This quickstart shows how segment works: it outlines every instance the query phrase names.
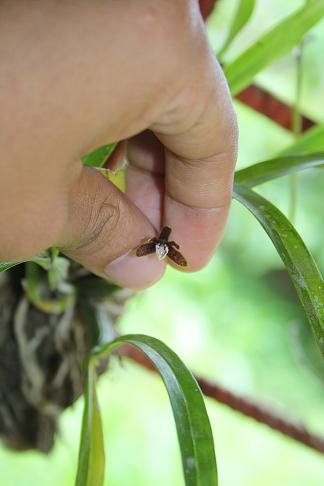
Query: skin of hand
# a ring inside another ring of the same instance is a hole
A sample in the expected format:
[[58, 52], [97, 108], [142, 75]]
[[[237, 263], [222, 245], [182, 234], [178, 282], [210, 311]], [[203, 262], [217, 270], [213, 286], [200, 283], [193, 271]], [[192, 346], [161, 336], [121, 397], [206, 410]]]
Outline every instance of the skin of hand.
[[[133, 250], [149, 238], [157, 235], [162, 225], [172, 226], [172, 239], [179, 243], [192, 271], [202, 268], [212, 256], [223, 231], [230, 203], [237, 142], [236, 120], [226, 82], [208, 42], [198, 3], [194, 0], [109, 0], [29, 0], [3, 0], [0, 5], [0, 151], [0, 261], [27, 260], [52, 245], [93, 272], [127, 287], [143, 288], [158, 280], [163, 274], [166, 262], [157, 260], [154, 255], [137, 258]], [[129, 164], [126, 173], [126, 194], [122, 193], [95, 170], [82, 165], [80, 158], [100, 145], [126, 139]]]

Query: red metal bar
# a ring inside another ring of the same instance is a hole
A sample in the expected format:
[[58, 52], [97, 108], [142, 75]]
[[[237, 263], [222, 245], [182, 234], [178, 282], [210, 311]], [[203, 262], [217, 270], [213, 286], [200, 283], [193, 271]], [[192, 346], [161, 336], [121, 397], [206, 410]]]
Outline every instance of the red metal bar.
[[[277, 99], [274, 95], [259, 87], [252, 84], [236, 96], [239, 101], [267, 117], [279, 125], [288, 130], [292, 130], [292, 121], [293, 111], [291, 107]], [[205, 21], [216, 6], [217, 0], [200, 0], [200, 9], [202, 15]], [[302, 116], [302, 132], [306, 131], [315, 124], [312, 120], [305, 116]]]
[[[292, 126], [292, 121], [293, 111], [291, 107], [280, 101], [270, 93], [263, 89], [254, 85], [250, 85], [236, 96], [236, 99], [258, 112], [266, 116], [279, 125], [288, 130], [291, 130]], [[314, 121], [304, 116], [302, 118], [302, 130], [303, 132], [307, 130], [315, 124]]]
[[199, 2], [201, 14], [204, 20], [206, 20], [213, 10], [217, 1], [218, 0], [199, 0]]

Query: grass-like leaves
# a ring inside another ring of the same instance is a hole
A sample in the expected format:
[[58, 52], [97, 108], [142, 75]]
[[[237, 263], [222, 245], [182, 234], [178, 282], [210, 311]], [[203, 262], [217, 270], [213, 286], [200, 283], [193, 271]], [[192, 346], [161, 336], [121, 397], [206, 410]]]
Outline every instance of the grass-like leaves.
[[243, 184], [248, 187], [253, 187], [273, 179], [277, 178], [303, 170], [318, 167], [324, 167], [324, 152], [320, 153], [314, 153], [306, 155], [283, 156], [273, 159], [255, 164], [246, 168], [236, 172], [235, 177], [235, 182], [238, 184]]
[[237, 184], [234, 189], [234, 197], [251, 211], [263, 227], [271, 239], [288, 271], [295, 287], [300, 300], [304, 308], [309, 322], [311, 326], [317, 343], [324, 358], [324, 283], [321, 275], [311, 255], [299, 234], [287, 218], [283, 215], [279, 209], [264, 198], [247, 187]]
[[[161, 376], [168, 392], [175, 420], [182, 459], [184, 477], [186, 486], [217, 486], [217, 470], [212, 432], [201, 391], [195, 379], [176, 354], [160, 341], [152, 337], [141, 335], [126, 335], [96, 349], [90, 358], [90, 368], [86, 391], [84, 415], [76, 486], [103, 486], [102, 467], [103, 462], [101, 458], [99, 466], [94, 459], [97, 455], [102, 458], [103, 454], [102, 430], [101, 430], [95, 393], [95, 383], [93, 373], [95, 361], [101, 357], [105, 357], [117, 347], [123, 344], [130, 344], [141, 350], [150, 360]], [[96, 475], [96, 468], [98, 468], [98, 475]]]
[[264, 35], [255, 43], [224, 69], [225, 74], [229, 83], [232, 94], [234, 95], [238, 93], [251, 83], [254, 78], [259, 72], [277, 59], [291, 50], [301, 40], [305, 33], [313, 27], [324, 15], [324, 0], [314, 0], [306, 2], [304, 6], [277, 24], [274, 28]]
[[308, 168], [324, 166], [324, 153], [298, 156], [286, 156], [253, 165], [237, 172], [235, 178], [235, 182], [233, 194], [236, 199], [249, 209], [261, 224], [271, 239], [288, 271], [313, 331], [317, 343], [324, 358], [324, 284], [322, 276], [304, 242], [294, 227], [278, 208], [249, 188], [272, 179]]
[[76, 486], [103, 486], [104, 482], [105, 462], [103, 433], [101, 417], [96, 392], [96, 385], [95, 364], [94, 360], [90, 360], [88, 364], [86, 385], [84, 410], [82, 424], [81, 441], [80, 446]]
[[[32, 259], [32, 261], [42, 267], [43, 269], [48, 270], [49, 268], [50, 259], [48, 257], [44, 256], [37, 256]], [[26, 263], [23, 261], [19, 261], [17, 262], [0, 262], [0, 273], [8, 270], [22, 263]]]
[[22, 262], [0, 262], [0, 273], [3, 272], [4, 272], [17, 265]]
[[251, 17], [255, 6], [255, 0], [240, 0], [236, 11], [231, 24], [228, 34], [226, 38], [223, 46], [219, 52], [217, 56], [221, 60], [223, 55], [232, 43], [237, 35], [247, 23]]
[[115, 150], [117, 143], [113, 143], [111, 144], [105, 145], [98, 148], [93, 151], [82, 158], [82, 162], [87, 165], [93, 167], [102, 167], [114, 150]]
[[280, 151], [280, 155], [299, 154], [311, 153], [316, 152], [324, 151], [324, 125], [317, 125], [309, 129], [304, 134], [297, 138], [295, 142], [281, 152]]

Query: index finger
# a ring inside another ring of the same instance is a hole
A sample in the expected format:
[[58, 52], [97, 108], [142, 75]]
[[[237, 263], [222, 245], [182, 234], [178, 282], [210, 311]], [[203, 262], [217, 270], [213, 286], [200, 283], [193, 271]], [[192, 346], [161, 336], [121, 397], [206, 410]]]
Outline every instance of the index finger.
[[226, 221], [231, 198], [234, 168], [236, 159], [237, 135], [236, 118], [234, 113], [228, 88], [221, 69], [214, 58], [209, 55], [208, 65], [203, 68], [199, 85], [192, 88], [199, 90], [199, 94], [188, 93], [189, 101], [194, 99], [192, 113], [188, 113], [189, 102], [185, 107], [186, 94], [174, 112], [175, 124], [162, 129], [158, 126], [155, 133], [166, 148], [165, 159], [165, 180], [164, 223], [173, 229], [172, 239], [180, 243], [182, 252], [189, 262], [189, 270], [196, 270], [204, 266], [211, 257], [220, 240]]

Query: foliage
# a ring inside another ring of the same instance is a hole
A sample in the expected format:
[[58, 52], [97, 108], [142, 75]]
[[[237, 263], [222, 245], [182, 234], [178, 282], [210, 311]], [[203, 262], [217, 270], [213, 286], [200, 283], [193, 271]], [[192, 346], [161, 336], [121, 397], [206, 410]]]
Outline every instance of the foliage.
[[218, 53], [218, 59], [222, 61], [222, 57], [231, 44], [238, 34], [248, 22], [252, 15], [255, 7], [255, 0], [240, 0], [238, 7], [233, 18], [233, 20], [226, 39], [222, 48]]
[[225, 74], [229, 83], [232, 94], [234, 95], [238, 93], [253, 81], [254, 77], [263, 69], [298, 44], [306, 32], [318, 22], [320, 21], [324, 14], [324, 0], [314, 0], [310, 2], [306, 2], [302, 8], [288, 17], [278, 24], [269, 32], [259, 39], [257, 42], [244, 52], [235, 60], [225, 67]]
[[87, 378], [85, 392], [85, 404], [82, 425], [82, 429], [80, 446], [79, 463], [76, 481], [76, 486], [101, 486], [104, 482], [104, 467], [105, 463], [104, 448], [104, 443], [101, 418], [96, 391], [96, 378], [95, 365], [94, 361], [89, 361], [87, 368]]
[[203, 398], [197, 382], [175, 353], [157, 339], [142, 335], [125, 335], [107, 344], [96, 348], [90, 357], [88, 368], [88, 377], [85, 395], [85, 405], [79, 457], [79, 465], [76, 486], [103, 486], [104, 456], [101, 423], [96, 394], [94, 372], [96, 363], [99, 358], [105, 356], [118, 346], [127, 343], [140, 349], [150, 360], [161, 375], [168, 392], [174, 415], [182, 457], [183, 469], [186, 485], [191, 486], [217, 486], [217, 473], [212, 433]]
[[101, 168], [115, 149], [117, 144], [115, 143], [111, 143], [113, 144], [108, 144], [100, 147], [96, 149], [82, 158], [83, 163], [91, 167], [99, 167]]
[[[104, 445], [100, 413], [96, 392], [96, 366], [100, 357], [109, 353], [117, 346], [128, 343], [140, 349], [147, 355], [161, 375], [168, 392], [174, 415], [182, 457], [184, 478], [188, 486], [217, 485], [217, 476], [213, 440], [207, 414], [199, 388], [191, 374], [176, 355], [161, 342], [148, 336], [138, 335], [126, 335], [94, 349], [87, 362], [87, 381], [76, 486], [101, 486], [104, 480]], [[292, 224], [277, 207], [252, 189], [256, 185], [305, 169], [318, 169], [324, 166], [324, 128], [320, 125], [314, 127], [276, 158], [258, 163], [236, 172], [233, 196], [249, 210], [266, 231], [288, 271], [304, 309], [318, 346], [324, 357], [324, 287], [323, 278], [303, 240]], [[292, 48], [324, 15], [324, 0], [314, 0], [305, 3], [303, 7], [280, 22], [224, 69], [233, 95], [238, 93], [252, 82], [258, 73]], [[37, 307], [48, 313], [59, 313], [74, 297], [75, 290], [66, 284], [66, 268], [70, 263], [53, 250], [36, 258], [26, 265], [26, 294], [30, 301]], [[240, 1], [220, 54], [223, 55], [253, 15], [255, 1]], [[84, 163], [93, 167], [101, 168], [117, 144], [111, 144], [100, 148], [83, 158]], [[46, 270], [51, 288], [59, 289], [59, 299], [50, 302], [43, 299], [37, 265]], [[1, 273], [23, 262], [2, 262], [0, 266]], [[87, 289], [77, 289], [86, 296]], [[100, 291], [104, 294], [106, 289], [104, 284]], [[90, 284], [89, 291], [94, 291]]]

